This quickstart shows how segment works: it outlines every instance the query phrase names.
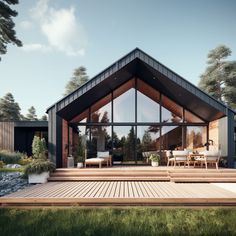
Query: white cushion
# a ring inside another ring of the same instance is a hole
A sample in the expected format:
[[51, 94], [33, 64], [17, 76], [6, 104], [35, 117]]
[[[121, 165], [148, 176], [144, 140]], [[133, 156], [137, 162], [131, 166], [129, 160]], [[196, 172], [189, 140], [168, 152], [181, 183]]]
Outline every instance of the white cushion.
[[172, 150], [173, 156], [179, 155], [178, 156], [182, 155], [185, 156], [187, 156], [189, 153], [189, 151], [185, 150], [174, 150], [173, 152]]
[[102, 162], [105, 160], [102, 158], [89, 158], [91, 159], [86, 159], [85, 162], [88, 163], [97, 163]]
[[205, 150], [207, 151], [203, 151], [202, 154], [204, 154], [206, 156], [214, 156], [218, 157], [219, 155], [219, 151], [213, 150]]
[[176, 150], [172, 151], [173, 155], [175, 158], [175, 160], [180, 161], [186, 161], [187, 159], [187, 157], [189, 153], [189, 151], [185, 150]]
[[104, 157], [108, 157], [109, 155], [109, 151], [104, 151], [102, 152], [98, 151], [97, 154], [97, 158]]
[[206, 156], [206, 160], [209, 161], [214, 161], [218, 160], [218, 156]]

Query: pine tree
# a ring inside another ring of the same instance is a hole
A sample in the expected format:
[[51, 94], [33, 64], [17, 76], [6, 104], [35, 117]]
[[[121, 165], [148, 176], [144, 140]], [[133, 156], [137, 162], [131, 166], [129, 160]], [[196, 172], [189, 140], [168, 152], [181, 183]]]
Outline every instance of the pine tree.
[[[18, 46], [22, 46], [22, 42], [16, 37], [16, 33], [14, 29], [15, 25], [12, 19], [12, 17], [16, 17], [18, 13], [14, 10], [11, 9], [9, 5], [13, 5], [18, 4], [18, 0], [6, 0], [4, 1], [0, 1], [0, 54], [6, 54], [7, 50], [7, 44], [11, 43], [16, 45]], [[1, 56], [0, 59], [1, 61]]]
[[30, 121], [34, 121], [38, 120], [37, 117], [36, 112], [36, 108], [35, 110], [34, 106], [31, 106], [28, 110], [28, 114], [26, 115], [26, 119]]
[[7, 93], [4, 97], [0, 99], [0, 120], [3, 121], [17, 121], [21, 119], [20, 108], [18, 103], [16, 102], [15, 101], [13, 96], [11, 93]]
[[43, 115], [40, 120], [43, 121], [47, 121], [48, 119], [47, 115]]
[[200, 77], [199, 87], [204, 91], [214, 97], [218, 100], [224, 102], [233, 108], [236, 108], [236, 94], [235, 96], [236, 90], [236, 61], [232, 61], [226, 60], [231, 54], [231, 49], [223, 45], [221, 45], [214, 49], [209, 52], [208, 57], [208, 66], [205, 71]]
[[69, 94], [81, 86], [88, 81], [89, 78], [86, 71], [86, 68], [82, 66], [78, 67], [80, 68], [75, 69], [73, 76], [67, 84], [65, 88], [65, 92], [64, 95], [68, 95]]
[[46, 156], [46, 142], [44, 138], [40, 139], [40, 137], [36, 136], [35, 135], [32, 143], [32, 150], [33, 158], [38, 159], [47, 159]]

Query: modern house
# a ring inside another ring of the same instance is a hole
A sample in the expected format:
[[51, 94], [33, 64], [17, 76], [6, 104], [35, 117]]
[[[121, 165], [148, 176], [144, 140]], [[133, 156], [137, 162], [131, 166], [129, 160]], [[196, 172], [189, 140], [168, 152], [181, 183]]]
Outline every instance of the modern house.
[[141, 50], [136, 48], [110, 66], [76, 90], [50, 107], [47, 111], [49, 116], [48, 139], [50, 159], [56, 163], [57, 167], [66, 167], [68, 155], [78, 156], [85, 155], [86, 148], [87, 158], [95, 157], [98, 151], [108, 151], [112, 154], [113, 164], [142, 164], [147, 163], [142, 154], [146, 151], [158, 150], [162, 157], [162, 162], [165, 163], [164, 154], [166, 150], [187, 149], [198, 151], [206, 149], [221, 149], [222, 154], [227, 160], [229, 168], [233, 166], [234, 156], [234, 111], [210, 96]]
[[12, 151], [19, 151], [25, 153], [30, 156], [32, 155], [32, 142], [35, 135], [45, 139], [47, 142], [48, 138], [48, 122], [46, 121], [12, 121], [6, 122], [8, 121], [4, 121], [0, 122], [0, 149]]

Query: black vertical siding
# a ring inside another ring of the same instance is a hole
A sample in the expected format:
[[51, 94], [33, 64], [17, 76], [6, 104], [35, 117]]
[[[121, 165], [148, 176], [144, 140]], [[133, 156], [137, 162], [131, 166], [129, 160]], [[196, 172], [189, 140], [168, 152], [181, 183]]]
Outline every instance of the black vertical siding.
[[51, 161], [55, 163], [57, 167], [62, 167], [62, 120], [56, 113], [56, 106], [55, 106], [51, 109], [50, 109], [48, 114], [49, 116], [48, 136], [48, 145], [49, 157]]
[[228, 110], [227, 114], [228, 128], [228, 167], [234, 168], [234, 152], [235, 148], [234, 135], [234, 112], [229, 109]]
[[48, 116], [49, 121], [48, 126], [48, 146], [49, 158], [52, 162], [56, 163], [56, 122], [54, 118], [56, 113], [55, 111], [55, 107], [54, 107], [49, 111]]

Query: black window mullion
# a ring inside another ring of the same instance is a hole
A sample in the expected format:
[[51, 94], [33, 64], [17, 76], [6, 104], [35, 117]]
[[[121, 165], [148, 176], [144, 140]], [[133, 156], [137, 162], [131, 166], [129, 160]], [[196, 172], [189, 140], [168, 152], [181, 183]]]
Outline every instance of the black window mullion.
[[137, 164], [137, 106], [138, 108], [137, 99], [137, 79], [135, 76], [135, 128], [134, 126], [135, 133], [134, 148], [134, 156], [136, 166]]

